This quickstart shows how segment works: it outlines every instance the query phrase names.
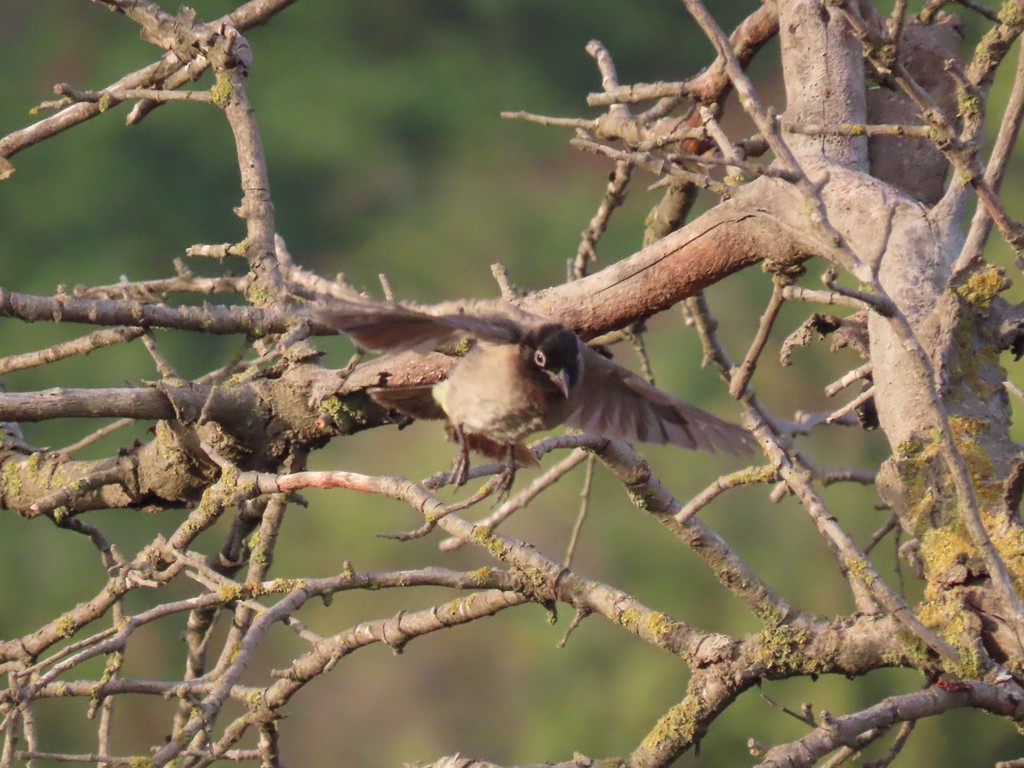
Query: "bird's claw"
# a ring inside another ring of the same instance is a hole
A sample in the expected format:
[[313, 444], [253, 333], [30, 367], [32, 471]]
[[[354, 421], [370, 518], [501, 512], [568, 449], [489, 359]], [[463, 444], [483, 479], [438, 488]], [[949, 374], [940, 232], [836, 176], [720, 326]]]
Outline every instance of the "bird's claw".
[[451, 473], [451, 483], [458, 487], [465, 485], [468, 479], [469, 475], [470, 462], [469, 457], [469, 448], [462, 429], [460, 425], [453, 425], [453, 431], [459, 450], [453, 463]]
[[517, 467], [514, 461], [504, 464], [502, 470], [495, 478], [495, 506], [501, 504], [509, 495], [515, 479]]
[[465, 485], [468, 479], [469, 469], [468, 453], [460, 452], [457, 456], [453, 463], [451, 471], [451, 483], [457, 487]]

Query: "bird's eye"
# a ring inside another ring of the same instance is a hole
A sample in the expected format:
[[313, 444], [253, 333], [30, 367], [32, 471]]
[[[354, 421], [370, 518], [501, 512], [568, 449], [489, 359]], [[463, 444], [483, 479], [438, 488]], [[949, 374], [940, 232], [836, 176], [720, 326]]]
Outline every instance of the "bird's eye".
[[537, 349], [534, 354], [534, 362], [538, 367], [543, 368], [546, 366], [547, 361], [545, 353], [541, 350]]

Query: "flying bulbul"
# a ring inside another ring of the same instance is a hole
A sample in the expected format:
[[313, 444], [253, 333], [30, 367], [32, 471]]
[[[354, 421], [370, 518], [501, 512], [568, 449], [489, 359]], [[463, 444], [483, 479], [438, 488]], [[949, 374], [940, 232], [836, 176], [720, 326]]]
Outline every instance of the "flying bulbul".
[[332, 298], [313, 313], [318, 321], [351, 337], [360, 347], [381, 352], [427, 351], [468, 338], [468, 349], [445, 380], [433, 385], [370, 388], [367, 393], [381, 406], [414, 418], [446, 419], [450, 436], [461, 448], [453, 466], [452, 482], [460, 486], [467, 481], [470, 449], [505, 463], [498, 492], [508, 492], [518, 464], [537, 464], [523, 441], [531, 434], [564, 424], [596, 437], [675, 445], [686, 449], [721, 450], [737, 455], [750, 454], [755, 442], [747, 430], [679, 400], [587, 346], [570, 328], [504, 304], [485, 303], [435, 308], [437, 315], [396, 303], [368, 299], [350, 300]]

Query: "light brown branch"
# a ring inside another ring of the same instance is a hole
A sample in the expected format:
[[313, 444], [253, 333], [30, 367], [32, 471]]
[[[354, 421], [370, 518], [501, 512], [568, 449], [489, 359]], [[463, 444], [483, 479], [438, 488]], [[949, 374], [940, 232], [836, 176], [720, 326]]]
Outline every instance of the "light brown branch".
[[99, 330], [77, 339], [56, 344], [43, 350], [0, 358], [0, 376], [16, 371], [49, 364], [65, 358], [81, 355], [86, 355], [95, 350], [110, 345], [127, 342], [139, 337], [144, 333], [144, 329], [139, 327], [121, 326], [109, 329]]
[[[58, 113], [0, 138], [0, 158], [8, 158], [25, 149], [104, 113], [99, 103], [78, 103], [63, 109]], [[208, 61], [197, 68], [190, 68], [190, 62], [183, 62], [176, 51], [164, 55], [160, 60], [121, 78], [104, 90], [139, 88], [159, 86], [176, 72], [187, 71], [190, 78], [199, 78], [209, 65]], [[242, 31], [263, 23], [296, 0], [249, 0], [230, 14], [210, 23], [215, 26], [231, 23]]]
[[1002, 686], [973, 681], [956, 681], [945, 685], [941, 683], [921, 691], [887, 698], [875, 705], [853, 714], [828, 720], [805, 737], [791, 743], [773, 748], [756, 768], [808, 768], [837, 747], [856, 744], [859, 735], [873, 728], [888, 728], [895, 724], [933, 716], [962, 707], [973, 707], [1018, 720], [1024, 717], [1024, 701], [1015, 685]]
[[[1024, 119], [1024, 47], [1018, 54], [1017, 67], [1011, 92], [989, 160], [985, 170], [985, 180], [994, 193], [998, 194]], [[954, 265], [954, 274], [974, 263], [980, 256], [988, 239], [992, 224], [992, 217], [985, 206], [978, 206], [974, 216], [965, 243]]]
[[[729, 85], [724, 59], [720, 55], [713, 63], [694, 78], [682, 83], [667, 83], [637, 84], [608, 89], [603, 93], [590, 94], [586, 100], [589, 106], [605, 106], [617, 103], [629, 103], [657, 99], [677, 100], [681, 98], [691, 98], [697, 102], [706, 104], [719, 101], [728, 93]], [[765, 3], [740, 23], [730, 36], [729, 40], [736, 59], [745, 67], [763, 46], [778, 33], [778, 14], [773, 4]]]

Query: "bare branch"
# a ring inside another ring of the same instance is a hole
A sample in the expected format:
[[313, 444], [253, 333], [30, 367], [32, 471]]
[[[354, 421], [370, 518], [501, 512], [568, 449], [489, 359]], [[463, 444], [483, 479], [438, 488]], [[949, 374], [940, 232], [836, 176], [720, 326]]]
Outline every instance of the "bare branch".
[[[998, 194], [1024, 119], [1024, 50], [1019, 54], [1013, 85], [1007, 106], [1002, 119], [997, 137], [985, 171], [985, 180], [994, 193]], [[967, 238], [954, 266], [954, 273], [958, 272], [979, 259], [991, 230], [992, 218], [986, 206], [979, 206], [975, 213]]]
[[933, 135], [933, 129], [927, 126], [898, 124], [859, 124], [841, 123], [825, 126], [810, 124], [783, 123], [783, 130], [792, 133], [811, 136], [825, 135], [914, 137], [931, 139]]
[[295, 321], [279, 308], [259, 309], [247, 306], [221, 306], [217, 305], [168, 307], [141, 301], [104, 299], [86, 299], [63, 295], [54, 297], [32, 296], [0, 289], [0, 317], [15, 317], [29, 322], [50, 321], [62, 321], [117, 326], [159, 327], [219, 334], [245, 334], [262, 335], [286, 332]]
[[738, 399], [742, 397], [756, 368], [757, 362], [767, 343], [769, 335], [784, 301], [783, 286], [784, 281], [776, 278], [769, 303], [761, 317], [759, 327], [746, 356], [740, 366], [732, 371], [729, 392], [731, 396]]
[[746, 469], [719, 477], [704, 490], [688, 502], [675, 516], [677, 522], [681, 524], [685, 523], [716, 498], [727, 490], [752, 484], [769, 483], [777, 480], [777, 474], [773, 468], [769, 466], [755, 469]]
[[107, 346], [130, 341], [144, 334], [144, 329], [139, 327], [122, 326], [109, 329], [96, 331], [85, 336], [71, 341], [58, 343], [43, 350], [0, 358], [0, 376], [16, 371], [49, 364], [65, 358], [81, 355], [86, 355], [95, 350]]
[[961, 707], [973, 707], [1019, 720], [1024, 714], [1024, 700], [1013, 690], [1016, 686], [1003, 686], [973, 681], [959, 681], [945, 685], [940, 683], [922, 691], [890, 697], [873, 706], [851, 715], [832, 719], [797, 741], [771, 749], [757, 768], [798, 768], [811, 765], [839, 746], [856, 744], [859, 735], [873, 728], [887, 728], [897, 723], [919, 720]]
[[865, 389], [853, 399], [829, 415], [826, 420], [830, 424], [838, 421], [848, 414], [852, 413], [874, 397], [875, 391], [873, 386], [870, 386]]
[[[478, 524], [494, 529], [516, 512], [524, 508], [543, 491], [561, 479], [570, 471], [590, 455], [586, 451], [576, 448], [564, 459], [533, 480], [528, 486], [511, 497], [484, 519], [480, 520]], [[439, 544], [440, 551], [451, 551], [461, 547], [466, 543], [456, 538], [447, 538]]]
[[[589, 106], [604, 106], [617, 103], [630, 103], [655, 99], [668, 99], [691, 98], [695, 101], [704, 104], [721, 101], [730, 88], [724, 58], [720, 55], [715, 62], [694, 78], [683, 83], [668, 83], [638, 84], [605, 90], [605, 94], [589, 94], [587, 101]], [[734, 30], [729, 39], [737, 61], [746, 66], [765, 43], [778, 33], [778, 18], [776, 8], [767, 2], [749, 16]]]
[[[102, 99], [98, 102], [78, 103], [64, 108], [57, 114], [0, 138], [0, 158], [9, 158], [18, 152], [104, 113]], [[188, 79], [197, 79], [209, 65], [209, 61], [202, 61], [198, 67], [191, 67], [192, 62], [182, 62], [178, 52], [174, 51], [165, 55], [161, 60], [122, 78], [104, 90], [154, 87], [168, 81], [177, 72], [188, 72]], [[215, 27], [230, 23], [242, 31], [264, 23], [296, 0], [249, 0], [232, 13], [211, 23]]]
[[632, 175], [632, 164], [619, 160], [607, 186], [604, 197], [597, 211], [582, 234], [575, 258], [570, 264], [570, 271], [574, 279], [583, 278], [587, 273], [587, 265], [597, 260], [596, 243], [605, 231], [613, 211], [624, 203], [626, 190]]
[[618, 162], [645, 168], [657, 175], [664, 175], [682, 180], [703, 189], [707, 189], [719, 195], [726, 195], [729, 188], [707, 175], [684, 169], [653, 153], [619, 150], [586, 138], [575, 138], [570, 141], [570, 145], [579, 149], [614, 159]]
[[836, 381], [826, 386], [824, 390], [827, 397], [832, 397], [836, 394], [857, 381], [868, 378], [870, 376], [872, 369], [871, 363], [866, 363], [863, 365], [850, 371]]

